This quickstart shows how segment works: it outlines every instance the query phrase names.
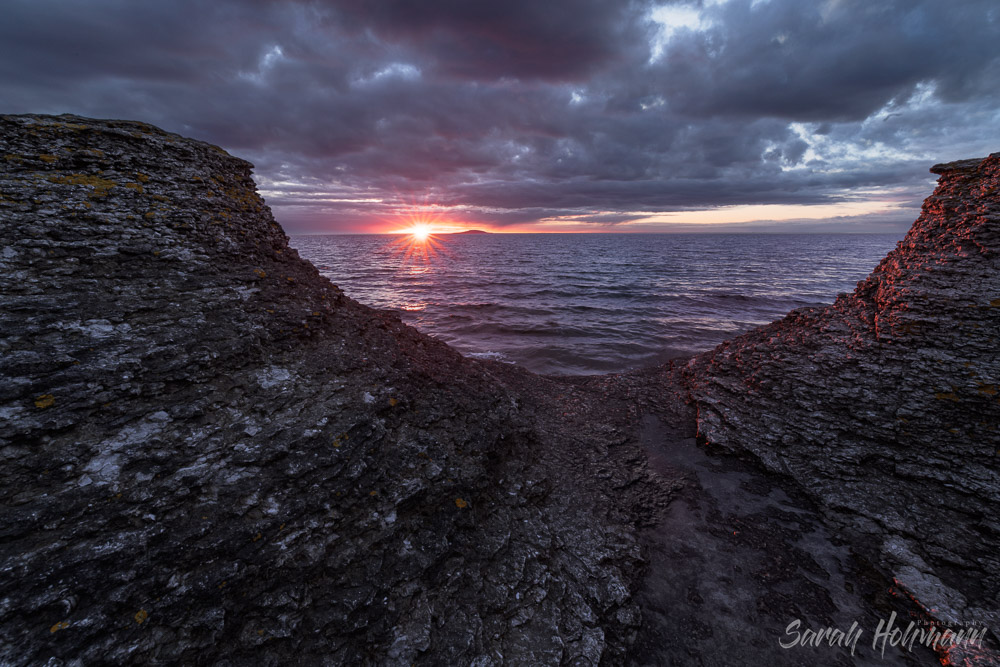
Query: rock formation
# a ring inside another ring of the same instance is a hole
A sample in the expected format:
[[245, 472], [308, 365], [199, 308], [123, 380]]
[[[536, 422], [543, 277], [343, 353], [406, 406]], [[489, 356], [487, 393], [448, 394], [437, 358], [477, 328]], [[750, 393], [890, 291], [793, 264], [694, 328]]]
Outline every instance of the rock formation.
[[90, 663], [161, 662], [249, 664], [408, 664], [593, 663], [620, 658], [640, 619], [630, 593], [640, 572], [634, 513], [605, 493], [615, 484], [654, 494], [639, 455], [610, 422], [589, 431], [538, 427], [513, 394], [483, 365], [348, 297], [293, 251], [250, 179], [251, 165], [215, 147], [133, 122], [99, 121], [76, 117], [0, 116], [0, 496], [0, 663], [41, 664], [52, 658]]
[[780, 321], [743, 335], [691, 360], [684, 370], [697, 410], [697, 431], [703, 441], [734, 450], [749, 450], [770, 469], [792, 477], [823, 505], [825, 514], [862, 554], [886, 567], [900, 586], [935, 618], [949, 624], [984, 623], [996, 632], [1000, 625], [1000, 313], [1000, 152], [987, 158], [937, 165], [930, 171], [941, 175], [938, 186], [905, 238], [851, 294], [840, 295], [829, 307], [799, 309]]
[[[715, 664], [801, 664], [802, 655], [781, 651], [772, 632], [731, 614], [713, 636], [713, 608], [737, 608], [782, 625], [791, 612], [829, 623], [837, 607], [869, 614], [886, 606], [873, 597], [892, 577], [938, 621], [999, 624], [998, 512], [1000, 156], [940, 166], [941, 184], [908, 236], [856, 290], [825, 309], [805, 309], [687, 361], [639, 372], [587, 379], [539, 377], [505, 364], [467, 359], [388, 314], [357, 304], [300, 258], [254, 189], [250, 164], [209, 145], [134, 122], [29, 115], [0, 117], [0, 662], [6, 664], [174, 663], [251, 664], [613, 664], [692, 660]], [[757, 457], [770, 473], [739, 457], [710, 459], [694, 445], [694, 433], [712, 448]], [[712, 582], [702, 576], [722, 558], [741, 560]]]

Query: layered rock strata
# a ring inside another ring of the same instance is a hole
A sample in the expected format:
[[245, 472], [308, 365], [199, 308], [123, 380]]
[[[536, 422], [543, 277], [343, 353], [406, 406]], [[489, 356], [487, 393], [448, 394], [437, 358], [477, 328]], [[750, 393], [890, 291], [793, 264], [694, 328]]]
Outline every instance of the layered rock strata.
[[996, 632], [1000, 623], [1000, 188], [1000, 152], [987, 158], [937, 165], [930, 170], [941, 178], [909, 233], [853, 293], [840, 295], [830, 307], [795, 310], [782, 320], [739, 337], [689, 361], [684, 371], [697, 412], [697, 431], [702, 441], [734, 450], [749, 450], [771, 470], [790, 476], [820, 503], [825, 513], [861, 554], [882, 565], [914, 600], [945, 625], [985, 624]]

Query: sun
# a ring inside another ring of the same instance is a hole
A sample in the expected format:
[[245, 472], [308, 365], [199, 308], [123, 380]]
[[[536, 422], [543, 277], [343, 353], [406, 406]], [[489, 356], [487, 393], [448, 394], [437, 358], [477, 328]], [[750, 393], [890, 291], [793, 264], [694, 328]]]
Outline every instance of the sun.
[[431, 236], [433, 232], [430, 226], [424, 223], [417, 223], [410, 229], [410, 233], [415, 240], [423, 242], [427, 240], [429, 236]]

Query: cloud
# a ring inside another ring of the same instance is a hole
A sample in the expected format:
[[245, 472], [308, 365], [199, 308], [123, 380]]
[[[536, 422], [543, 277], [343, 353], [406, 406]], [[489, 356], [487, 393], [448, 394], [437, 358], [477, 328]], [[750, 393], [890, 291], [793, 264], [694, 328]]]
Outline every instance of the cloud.
[[386, 224], [419, 204], [471, 224], [520, 227], [537, 220], [563, 218], [598, 226], [627, 224], [650, 212], [700, 210], [723, 206], [775, 204], [822, 205], [861, 200], [914, 202], [929, 193], [931, 163], [998, 151], [1000, 86], [1000, 10], [992, 0], [944, 3], [923, 0], [799, 2], [795, 0], [715, 0], [711, 2], [570, 1], [473, 3], [459, 0], [365, 2], [241, 1], [150, 3], [102, 0], [85, 3], [12, 0], [0, 25], [0, 86], [5, 112], [70, 112], [102, 117], [135, 118], [215, 143], [254, 161], [264, 195], [289, 230], [360, 230]]
[[469, 2], [465, 0], [432, 0], [416, 3], [406, 0], [387, 0], [375, 3], [362, 0], [347, 0], [328, 4], [338, 25], [357, 31], [368, 30], [395, 48], [402, 48], [443, 76], [482, 81], [516, 78], [524, 80], [567, 81], [583, 80], [594, 71], [612, 66], [630, 51], [635, 43], [645, 37], [646, 28], [640, 18], [643, 5], [627, 1], [586, 0], [541, 2], [534, 0], [506, 0], [502, 2]]
[[921, 82], [936, 81], [943, 100], [959, 102], [988, 93], [990, 83], [996, 84], [998, 47], [990, 33], [999, 25], [986, 2], [956, 5], [928, 2], [867, 2], [863, 0], [810, 3], [773, 1], [764, 3], [726, 2], [706, 11], [713, 23], [703, 31], [686, 31], [676, 36], [665, 48], [653, 72], [675, 107], [686, 114], [764, 116], [802, 121], [860, 121], [892, 100], [909, 95]]

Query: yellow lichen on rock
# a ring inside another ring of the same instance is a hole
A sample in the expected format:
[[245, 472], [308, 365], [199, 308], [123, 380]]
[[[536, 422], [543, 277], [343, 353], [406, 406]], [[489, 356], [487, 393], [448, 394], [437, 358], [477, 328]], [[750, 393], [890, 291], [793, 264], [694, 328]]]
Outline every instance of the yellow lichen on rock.
[[54, 633], [69, 627], [70, 623], [67, 621], [62, 621], [53, 625], [50, 629], [50, 633]]
[[50, 407], [55, 403], [53, 394], [46, 394], [37, 397], [34, 402], [34, 405], [38, 408], [42, 408], [42, 409]]
[[148, 619], [148, 613], [144, 609], [140, 609], [134, 616], [135, 621], [139, 624], [141, 624]]
[[85, 185], [93, 187], [94, 190], [91, 196], [96, 197], [103, 197], [107, 195], [109, 191], [117, 185], [114, 181], [95, 176], [84, 174], [69, 174], [64, 176], [51, 176], [47, 179], [53, 183], [71, 185]]
[[455, 501], [456, 508], [463, 509], [468, 507], [468, 502], [461, 498], [456, 498]]

